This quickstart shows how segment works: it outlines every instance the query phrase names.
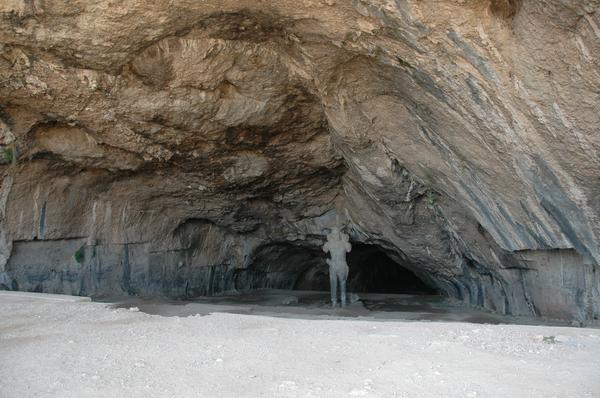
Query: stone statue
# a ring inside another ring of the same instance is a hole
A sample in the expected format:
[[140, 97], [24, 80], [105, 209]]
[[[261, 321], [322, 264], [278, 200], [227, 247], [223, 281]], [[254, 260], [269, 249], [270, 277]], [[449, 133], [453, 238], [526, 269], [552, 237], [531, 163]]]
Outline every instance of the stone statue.
[[329, 266], [330, 286], [332, 306], [337, 307], [337, 289], [338, 281], [340, 286], [341, 302], [343, 308], [346, 304], [346, 283], [349, 269], [346, 260], [346, 253], [351, 252], [351, 245], [349, 242], [349, 236], [336, 227], [327, 235], [327, 241], [323, 247], [323, 252], [330, 252], [330, 257], [326, 261]]

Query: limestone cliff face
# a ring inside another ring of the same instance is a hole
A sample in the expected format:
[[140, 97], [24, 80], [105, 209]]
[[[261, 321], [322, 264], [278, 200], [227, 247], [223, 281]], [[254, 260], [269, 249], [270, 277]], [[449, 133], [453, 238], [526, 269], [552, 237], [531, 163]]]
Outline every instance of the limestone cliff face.
[[6, 0], [0, 3], [0, 124], [3, 158], [0, 200], [0, 283], [9, 288], [36, 289], [82, 294], [117, 293], [183, 295], [205, 294], [235, 288], [294, 285], [297, 274], [320, 260], [318, 250], [324, 227], [347, 221], [354, 242], [378, 245], [441, 291], [472, 304], [507, 313], [591, 320], [600, 315], [600, 55], [600, 0], [315, 0], [45, 1]]

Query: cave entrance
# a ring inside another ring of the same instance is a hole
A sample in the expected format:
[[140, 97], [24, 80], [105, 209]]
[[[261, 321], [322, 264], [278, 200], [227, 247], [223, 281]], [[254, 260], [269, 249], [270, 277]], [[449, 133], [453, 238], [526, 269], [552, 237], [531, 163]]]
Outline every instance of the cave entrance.
[[[238, 290], [251, 290], [259, 288], [318, 291], [329, 291], [329, 272], [325, 254], [318, 248], [279, 243], [261, 247], [256, 252], [251, 266], [243, 275], [239, 275], [236, 285]], [[408, 294], [413, 295], [431, 295], [438, 294], [437, 290], [405, 266], [402, 261], [396, 261], [379, 246], [359, 243], [353, 243], [352, 251], [347, 255], [347, 261], [349, 266], [348, 293]]]
[[420, 278], [413, 272], [400, 263], [395, 261], [383, 250], [379, 246], [358, 243], [353, 245], [352, 251], [347, 256], [347, 262], [349, 266], [348, 288], [348, 292], [361, 293], [401, 294], [422, 295], [433, 295], [439, 293], [433, 288]]

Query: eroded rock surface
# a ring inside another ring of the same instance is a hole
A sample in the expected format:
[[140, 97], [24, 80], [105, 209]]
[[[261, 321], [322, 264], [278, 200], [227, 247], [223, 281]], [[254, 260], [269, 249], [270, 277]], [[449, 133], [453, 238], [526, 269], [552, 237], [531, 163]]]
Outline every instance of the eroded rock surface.
[[8, 1], [0, 3], [0, 141], [2, 152], [0, 204], [0, 284], [7, 288], [83, 294], [155, 294], [186, 296], [257, 287], [295, 287], [325, 262], [318, 252], [324, 229], [341, 218], [350, 224], [352, 242], [376, 245], [441, 292], [494, 311], [591, 321], [600, 315], [600, 133], [600, 0], [474, 0], [452, 1], [415, 0], [141, 1]]

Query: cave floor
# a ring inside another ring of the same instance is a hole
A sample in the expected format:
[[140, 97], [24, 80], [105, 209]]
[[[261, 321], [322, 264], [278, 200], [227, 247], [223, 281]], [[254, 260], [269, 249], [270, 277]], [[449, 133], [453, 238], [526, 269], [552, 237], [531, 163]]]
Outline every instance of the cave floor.
[[259, 315], [308, 319], [348, 319], [382, 321], [424, 321], [467, 322], [485, 324], [515, 324], [532, 325], [571, 326], [569, 322], [556, 320], [544, 320], [537, 318], [507, 316], [464, 306], [460, 303], [442, 296], [434, 295], [387, 294], [363, 293], [353, 295], [353, 302], [345, 308], [331, 308], [328, 292], [267, 289], [262, 289], [249, 292], [230, 294], [208, 297], [201, 297], [188, 300], [172, 300], [164, 298], [122, 297], [104, 297], [94, 299], [100, 302], [111, 303], [117, 308], [136, 308], [143, 312], [154, 315], [183, 317], [197, 315], [206, 315], [217, 312], [234, 314]]
[[[233, 314], [225, 311], [211, 311], [210, 315], [178, 316], [160, 316], [142, 312], [137, 307], [115, 308], [114, 304], [92, 302], [88, 298], [17, 292], [0, 292], [0, 397], [260, 397], [547, 397], [551, 396], [594, 397], [600, 389], [600, 330], [570, 327], [478, 324], [463, 322], [434, 322], [367, 319], [355, 316], [338, 319]], [[262, 292], [271, 298], [254, 299], [264, 303], [284, 293]]]

